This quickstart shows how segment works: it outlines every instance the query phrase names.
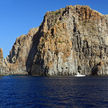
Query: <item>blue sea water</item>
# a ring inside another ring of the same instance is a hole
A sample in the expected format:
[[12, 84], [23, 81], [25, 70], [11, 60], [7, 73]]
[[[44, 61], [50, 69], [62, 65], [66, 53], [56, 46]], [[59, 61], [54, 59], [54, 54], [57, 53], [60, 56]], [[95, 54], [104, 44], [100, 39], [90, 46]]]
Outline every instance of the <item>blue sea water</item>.
[[3, 76], [5, 77], [0, 77], [0, 108], [108, 108], [108, 77], [64, 77], [41, 77], [23, 76]]

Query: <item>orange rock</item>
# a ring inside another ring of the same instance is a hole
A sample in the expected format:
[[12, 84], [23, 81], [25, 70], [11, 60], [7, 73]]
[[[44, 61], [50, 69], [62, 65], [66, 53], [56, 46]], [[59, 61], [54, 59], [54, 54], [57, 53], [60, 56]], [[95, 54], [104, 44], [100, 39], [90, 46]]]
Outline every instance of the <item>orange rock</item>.
[[0, 59], [3, 59], [3, 51], [1, 47], [0, 50]]

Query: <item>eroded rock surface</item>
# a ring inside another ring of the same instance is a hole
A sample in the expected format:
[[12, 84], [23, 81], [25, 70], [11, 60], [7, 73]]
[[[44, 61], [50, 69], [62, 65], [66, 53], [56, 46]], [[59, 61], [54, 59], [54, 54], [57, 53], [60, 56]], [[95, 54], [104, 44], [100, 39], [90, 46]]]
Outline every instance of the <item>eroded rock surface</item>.
[[32, 29], [27, 35], [23, 35], [16, 39], [16, 41], [13, 46], [12, 51], [11, 49], [10, 54], [5, 61], [5, 63], [9, 69], [9, 72], [15, 74], [26, 74], [28, 73], [32, 75], [65, 75], [63, 76], [69, 75], [73, 75], [77, 74], [77, 72], [88, 75], [93, 74], [104, 75], [108, 75], [108, 17], [107, 15], [103, 15], [87, 6], [82, 6], [78, 5], [76, 6], [68, 6], [59, 10], [51, 12], [47, 12], [42, 23], [38, 29]]
[[[40, 72], [44, 74], [53, 75], [73, 75], [79, 72], [82, 74], [91, 75], [93, 71], [93, 68], [97, 66], [99, 63], [103, 63], [103, 65], [98, 65], [102, 68], [97, 69], [100, 70], [95, 74], [104, 75], [108, 74], [108, 45], [108, 39], [107, 41], [108, 35], [108, 18], [107, 16], [100, 13], [91, 9], [90, 7], [86, 6], [82, 6], [76, 5], [78, 6], [67, 6], [66, 8], [53, 12], [47, 12], [44, 18], [44, 20], [41, 26], [40, 31], [41, 36], [40, 34], [39, 44], [36, 46], [37, 50], [33, 61], [33, 65], [31, 67], [31, 73], [34, 74], [39, 74]], [[37, 37], [35, 37], [34, 44], [37, 39]]]

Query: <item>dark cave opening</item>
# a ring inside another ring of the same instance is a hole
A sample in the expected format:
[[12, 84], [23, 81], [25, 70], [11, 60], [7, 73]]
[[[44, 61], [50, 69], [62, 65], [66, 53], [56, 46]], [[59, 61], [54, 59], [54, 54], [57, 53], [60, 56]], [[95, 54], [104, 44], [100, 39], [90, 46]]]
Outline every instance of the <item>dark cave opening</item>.
[[92, 68], [92, 70], [91, 75], [95, 76], [98, 75], [99, 71], [100, 72], [102, 64], [102, 62], [100, 62]]

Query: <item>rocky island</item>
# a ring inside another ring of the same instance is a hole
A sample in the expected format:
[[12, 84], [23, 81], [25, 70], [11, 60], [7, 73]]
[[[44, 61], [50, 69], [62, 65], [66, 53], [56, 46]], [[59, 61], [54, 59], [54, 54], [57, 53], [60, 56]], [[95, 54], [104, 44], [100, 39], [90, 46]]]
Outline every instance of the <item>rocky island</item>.
[[83, 6], [77, 5], [75, 6], [68, 6], [65, 8], [60, 9], [56, 11], [47, 12], [44, 17], [43, 21], [39, 27], [38, 28], [34, 28], [29, 31], [28, 34], [18, 37], [15, 42], [10, 53], [4, 60], [3, 56], [3, 52], [1, 48], [0, 50], [0, 75], [12, 75], [16, 74], [29, 75], [35, 75], [56, 76], [60, 75], [63, 76], [74, 75], [78, 73], [80, 73], [86, 75], [108, 75], [108, 15], [104, 15], [94, 10], [93, 10], [88, 6]]

